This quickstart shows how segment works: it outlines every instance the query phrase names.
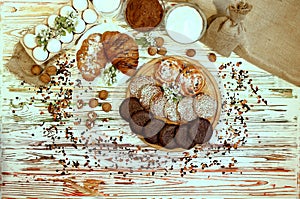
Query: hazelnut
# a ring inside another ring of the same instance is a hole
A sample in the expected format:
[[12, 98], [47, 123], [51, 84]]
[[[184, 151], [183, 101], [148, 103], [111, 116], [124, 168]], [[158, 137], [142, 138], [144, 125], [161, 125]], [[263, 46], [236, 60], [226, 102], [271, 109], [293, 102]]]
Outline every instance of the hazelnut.
[[92, 108], [94, 108], [98, 106], [99, 104], [97, 99], [95, 98], [93, 98], [89, 100], [89, 106]]
[[155, 43], [158, 48], [161, 48], [164, 44], [164, 39], [162, 37], [159, 37], [155, 38]]
[[211, 62], [215, 62], [217, 59], [216, 55], [213, 53], [209, 53], [208, 56], [209, 61]]
[[111, 111], [112, 107], [113, 106], [109, 103], [103, 103], [102, 106], [102, 110], [106, 112], [107, 112]]
[[186, 51], [186, 55], [190, 57], [194, 57], [196, 55], [196, 51], [193, 49], [189, 49]]
[[159, 48], [158, 53], [157, 51], [158, 54], [163, 56], [166, 55], [167, 51], [168, 50], [164, 47], [160, 47], [162, 48]]
[[152, 46], [151, 45], [148, 49], [148, 54], [152, 56], [154, 56], [157, 52], [158, 51], [156, 47]]
[[31, 68], [31, 72], [33, 75], [37, 75], [36, 76], [41, 74], [42, 72], [42, 68], [38, 65], [33, 65]]
[[100, 90], [102, 91], [99, 91], [98, 96], [101, 100], [103, 100], [107, 99], [108, 95], [108, 91], [104, 90]]
[[57, 71], [57, 68], [54, 66], [48, 66], [45, 70], [46, 73], [51, 76], [52, 75], [56, 75]]
[[43, 73], [42, 76], [41, 74], [39, 78], [41, 82], [42, 81], [44, 83], [49, 83], [51, 80], [50, 76], [46, 73]]

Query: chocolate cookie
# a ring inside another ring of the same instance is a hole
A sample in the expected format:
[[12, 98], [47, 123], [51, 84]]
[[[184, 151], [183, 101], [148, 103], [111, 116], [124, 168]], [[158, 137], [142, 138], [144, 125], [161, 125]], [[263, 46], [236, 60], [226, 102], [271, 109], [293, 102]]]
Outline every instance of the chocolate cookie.
[[130, 127], [131, 129], [135, 134], [142, 135], [144, 128], [148, 122], [152, 119], [152, 114], [146, 111], [142, 110], [143, 111], [139, 111], [133, 114], [130, 121]]
[[176, 148], [178, 147], [176, 142], [175, 141], [174, 136], [175, 138], [176, 131], [178, 127], [177, 125], [167, 124], [166, 124], [162, 130], [160, 132], [159, 137], [159, 141], [160, 145], [166, 148], [171, 149]]
[[211, 138], [213, 131], [213, 129], [211, 123], [206, 119], [202, 118], [198, 118], [188, 123], [190, 128], [189, 130], [189, 134], [191, 141], [192, 139], [195, 144], [202, 144], [205, 142], [209, 141], [210, 137]]
[[195, 144], [189, 135], [189, 125], [185, 124], [181, 125], [178, 128], [174, 140], [175, 138], [175, 142], [179, 145], [178, 146], [184, 149], [190, 149], [194, 147], [195, 145]]
[[154, 118], [145, 126], [144, 130], [143, 135], [145, 138], [150, 137], [151, 137], [156, 134], [157, 134], [162, 130], [165, 125], [165, 122], [161, 120]]
[[156, 134], [151, 137], [144, 138], [145, 141], [151, 144], [156, 144], [156, 146], [159, 142], [159, 134]]
[[128, 122], [131, 120], [131, 116], [135, 113], [139, 111], [143, 110], [143, 108], [140, 103], [138, 99], [134, 97], [129, 97], [131, 98], [126, 98], [121, 104], [119, 108], [119, 113], [122, 118]]

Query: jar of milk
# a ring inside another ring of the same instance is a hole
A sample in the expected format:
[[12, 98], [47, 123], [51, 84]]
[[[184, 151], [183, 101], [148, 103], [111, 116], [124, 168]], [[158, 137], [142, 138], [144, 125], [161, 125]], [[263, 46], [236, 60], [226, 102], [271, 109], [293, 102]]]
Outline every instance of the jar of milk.
[[197, 5], [189, 3], [179, 3], [168, 10], [165, 19], [165, 27], [166, 31], [170, 38], [179, 43], [186, 44], [195, 42], [199, 40], [204, 34], [206, 30], [207, 21], [205, 16]]
[[104, 17], [117, 17], [120, 12], [122, 8], [123, 0], [92, 0], [93, 5], [96, 11]]

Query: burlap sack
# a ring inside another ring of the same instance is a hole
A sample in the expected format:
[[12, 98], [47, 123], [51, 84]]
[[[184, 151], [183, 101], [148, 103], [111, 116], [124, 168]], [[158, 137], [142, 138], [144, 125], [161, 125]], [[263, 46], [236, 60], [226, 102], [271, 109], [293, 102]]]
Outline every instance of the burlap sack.
[[[42, 86], [46, 84], [41, 81], [39, 80], [39, 76], [36, 76], [31, 73], [31, 69], [33, 65], [37, 65], [27, 53], [24, 48], [20, 42], [18, 42], [15, 46], [13, 55], [12, 56], [10, 60], [6, 65], [7, 66], [8, 70], [27, 83], [36, 86]], [[42, 66], [43, 69], [46, 66]]]
[[[247, 46], [240, 45], [233, 51], [244, 59], [265, 70], [297, 86], [300, 86], [300, 37], [300, 30], [299, 26], [300, 22], [300, 1], [298, 0], [248, 0], [249, 4], [253, 5], [253, 8], [245, 19], [243, 24], [246, 29]], [[186, 0], [197, 4], [205, 14], [208, 20], [213, 16], [226, 14], [226, 9], [233, 0]]]
[[[208, 20], [208, 28], [205, 35], [201, 41], [223, 56], [229, 57], [232, 51], [240, 45], [246, 46], [246, 39], [245, 34], [246, 30], [243, 24], [243, 21], [248, 13], [251, 11], [252, 7], [250, 4], [243, 2], [239, 2], [228, 7], [228, 16], [219, 16], [212, 20]], [[214, 18], [214, 16], [210, 17]]]

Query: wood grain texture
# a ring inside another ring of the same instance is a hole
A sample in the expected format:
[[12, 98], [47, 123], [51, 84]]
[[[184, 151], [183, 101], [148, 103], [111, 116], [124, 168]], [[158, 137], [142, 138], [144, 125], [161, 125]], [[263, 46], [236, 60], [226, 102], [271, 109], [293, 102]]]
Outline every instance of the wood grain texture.
[[[0, 3], [1, 9], [1, 45], [3, 49], [0, 61], [1, 100], [0, 104], [1, 112], [0, 116], [1, 120], [1, 190], [2, 198], [79, 198], [97, 196], [97, 198], [231, 198], [299, 198], [300, 175], [299, 171], [300, 161], [300, 101], [300, 89], [246, 62], [235, 55], [228, 58], [218, 57], [217, 62], [213, 63], [209, 62], [207, 58], [208, 49], [200, 43], [193, 44], [186, 46], [174, 44], [171, 40], [164, 36], [169, 55], [184, 55], [186, 48], [194, 48], [197, 52], [196, 59], [200, 61], [216, 78], [222, 63], [243, 61], [242, 69], [249, 71], [253, 84], [259, 86], [259, 91], [263, 98], [268, 100], [268, 106], [257, 103], [257, 97], [248, 92], [235, 91], [222, 87], [228, 79], [218, 79], [223, 93], [239, 93], [241, 99], [247, 99], [249, 104], [253, 105], [252, 109], [245, 115], [250, 119], [246, 122], [248, 131], [245, 144], [229, 152], [223, 148], [218, 137], [223, 135], [215, 133], [209, 145], [205, 145], [197, 154], [199, 156], [191, 161], [194, 165], [210, 164], [216, 159], [216, 164], [204, 169], [195, 167], [193, 172], [181, 177], [181, 169], [184, 164], [185, 153], [171, 153], [153, 150], [131, 133], [127, 123], [120, 118], [118, 108], [124, 97], [127, 89], [127, 84], [108, 87], [96, 85], [90, 91], [89, 84], [77, 89], [72, 102], [75, 108], [76, 94], [85, 101], [96, 95], [98, 90], [107, 89], [111, 96], [106, 100], [112, 104], [113, 108], [110, 113], [103, 112], [100, 107], [95, 109], [98, 114], [95, 128], [89, 131], [85, 131], [85, 126], [83, 122], [78, 125], [73, 124], [76, 118], [86, 119], [86, 114], [90, 109], [76, 110], [76, 115], [73, 119], [65, 120], [66, 124], [58, 129], [60, 138], [55, 141], [56, 149], [48, 150], [52, 143], [50, 132], [44, 134], [44, 129], [52, 124], [51, 117], [47, 112], [46, 104], [42, 102], [43, 96], [36, 94], [34, 87], [26, 84], [22, 85], [20, 81], [3, 66], [10, 59], [14, 45], [20, 38], [26, 29], [40, 23], [49, 15], [55, 12], [62, 6], [68, 4], [69, 0], [25, 0], [19, 1], [5, 0]], [[67, 158], [72, 161], [85, 162], [88, 154], [91, 167], [84, 167], [82, 163], [78, 168], [68, 166], [66, 170], [67, 175], [60, 175], [64, 164], [58, 160], [65, 159], [62, 149], [67, 154]], [[65, 126], [73, 126], [74, 135], [85, 138], [79, 143], [76, 150], [70, 140], [65, 138]], [[141, 49], [141, 64], [151, 60], [145, 49]], [[226, 126], [222, 119], [215, 129], [220, 132]], [[152, 35], [165, 34], [160, 29]], [[72, 70], [75, 80], [77, 72], [75, 66]], [[228, 119], [232, 118], [223, 113], [221, 118]], [[234, 165], [228, 166], [232, 161], [232, 157], [237, 161]], [[119, 143], [114, 145], [109, 138], [115, 139]], [[230, 76], [230, 71], [226, 70], [221, 73]], [[35, 97], [34, 103], [30, 106], [30, 98]], [[107, 117], [111, 118], [107, 123], [102, 120]], [[69, 54], [75, 54], [74, 48]], [[124, 22], [119, 23], [124, 26]], [[191, 166], [188, 162], [187, 167]], [[207, 156], [210, 151], [211, 155]]]

